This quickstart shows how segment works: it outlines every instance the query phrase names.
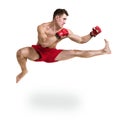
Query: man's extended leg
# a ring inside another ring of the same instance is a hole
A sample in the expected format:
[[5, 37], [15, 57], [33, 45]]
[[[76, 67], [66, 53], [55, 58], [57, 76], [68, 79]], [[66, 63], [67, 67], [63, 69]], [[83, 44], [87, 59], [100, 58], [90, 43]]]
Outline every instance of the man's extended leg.
[[109, 49], [109, 44], [107, 40], [105, 40], [105, 47], [103, 49], [97, 50], [64, 50], [57, 56], [55, 60], [60, 61], [61, 60], [65, 60], [75, 57], [82, 57], [87, 58], [100, 55], [106, 54], [110, 54], [111, 52], [110, 47]]
[[17, 75], [16, 79], [16, 83], [18, 83], [23, 76], [27, 73], [27, 70], [26, 65], [27, 59], [34, 60], [39, 58], [39, 56], [35, 50], [33, 48], [29, 47], [26, 47], [18, 50], [16, 55], [17, 59], [22, 71], [21, 72], [21, 73]]

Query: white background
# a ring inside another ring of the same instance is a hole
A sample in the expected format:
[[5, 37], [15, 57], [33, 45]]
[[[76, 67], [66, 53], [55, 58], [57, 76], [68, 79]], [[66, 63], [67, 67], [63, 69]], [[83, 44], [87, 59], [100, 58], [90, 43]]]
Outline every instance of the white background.
[[[5, 120], [11, 119], [22, 120], [91, 120], [120, 120], [120, 77], [119, 73], [120, 69], [120, 49], [119, 45], [120, 41], [119, 33], [120, 23], [119, 7], [118, 0], [103, 1], [99, 0], [76, 0], [72, 1], [64, 0], [57, 1], [53, 0], [5, 0], [0, 2], [0, 40], [1, 44], [0, 51], [1, 58], [0, 67], [1, 74], [0, 75], [0, 119]], [[16, 57], [16, 51], [20, 48], [36, 44], [37, 40], [37, 30], [36, 32], [37, 25], [42, 24], [40, 23], [51, 21], [54, 10], [58, 8], [65, 8], [69, 13], [68, 21], [65, 26], [73, 31], [73, 32], [82, 36], [88, 34], [94, 26], [99, 25], [102, 29], [102, 33], [95, 38], [94, 38], [89, 42], [85, 44], [78, 44], [66, 39], [60, 43], [57, 47], [65, 49], [100, 49], [104, 47], [104, 38], [108, 39], [110, 43], [110, 47], [112, 51], [112, 55], [104, 55], [86, 59], [84, 58], [74, 58], [70, 60], [55, 63], [33, 62], [28, 60], [27, 65], [29, 73], [16, 85], [16, 75], [20, 72], [20, 68], [17, 62]]]

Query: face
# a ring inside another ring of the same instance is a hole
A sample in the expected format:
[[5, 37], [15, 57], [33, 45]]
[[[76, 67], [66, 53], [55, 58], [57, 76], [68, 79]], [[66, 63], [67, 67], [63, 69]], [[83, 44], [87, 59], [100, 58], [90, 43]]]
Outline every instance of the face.
[[67, 16], [68, 15], [64, 14], [60, 16], [56, 16], [56, 23], [58, 26], [58, 27], [62, 28], [66, 22], [67, 18]]

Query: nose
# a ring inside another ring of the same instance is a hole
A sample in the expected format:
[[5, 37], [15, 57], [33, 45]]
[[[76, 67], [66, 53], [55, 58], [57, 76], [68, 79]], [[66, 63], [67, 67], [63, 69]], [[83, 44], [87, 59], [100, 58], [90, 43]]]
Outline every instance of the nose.
[[66, 22], [63, 22], [63, 24], [66, 24]]

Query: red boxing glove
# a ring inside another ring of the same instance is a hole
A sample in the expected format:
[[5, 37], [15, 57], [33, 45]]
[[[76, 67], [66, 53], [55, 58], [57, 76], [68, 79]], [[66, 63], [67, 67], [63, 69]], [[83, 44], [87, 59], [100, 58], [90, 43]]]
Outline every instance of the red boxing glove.
[[63, 37], [69, 36], [67, 35], [69, 34], [67, 29], [64, 28], [62, 29], [56, 33], [56, 37], [59, 39], [61, 39]]
[[95, 27], [91, 29], [93, 30], [90, 32], [91, 37], [94, 37], [92, 36], [97, 37], [95, 36], [102, 32], [100, 27], [98, 26]]

